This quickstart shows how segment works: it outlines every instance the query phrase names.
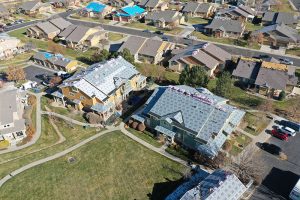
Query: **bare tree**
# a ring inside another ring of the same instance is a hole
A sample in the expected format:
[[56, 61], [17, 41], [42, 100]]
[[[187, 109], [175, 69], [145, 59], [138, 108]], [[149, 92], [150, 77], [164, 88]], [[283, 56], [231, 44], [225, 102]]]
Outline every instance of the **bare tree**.
[[260, 161], [254, 158], [255, 152], [256, 152], [255, 148], [256, 148], [253, 144], [252, 146], [248, 146], [245, 150], [236, 157], [232, 158], [231, 163], [227, 166], [228, 170], [233, 172], [244, 184], [246, 184], [251, 180], [255, 181], [254, 182], [254, 183], [259, 184], [261, 181], [261, 177], [263, 170], [263, 163]]
[[53, 41], [49, 41], [48, 44], [48, 51], [55, 53], [63, 54], [64, 52], [64, 48], [61, 46], [52, 42]]
[[259, 105], [257, 109], [261, 111], [268, 112], [272, 112], [273, 110], [274, 105], [272, 100], [266, 100], [264, 101]]
[[24, 68], [18, 68], [14, 66], [9, 66], [6, 72], [7, 76], [7, 79], [10, 81], [16, 81], [25, 80], [26, 75], [23, 69]]

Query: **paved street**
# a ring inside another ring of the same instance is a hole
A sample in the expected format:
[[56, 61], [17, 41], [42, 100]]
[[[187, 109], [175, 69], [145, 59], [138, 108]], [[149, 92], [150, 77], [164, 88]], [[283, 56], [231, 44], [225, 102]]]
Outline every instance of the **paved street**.
[[288, 142], [272, 137], [266, 142], [270, 143], [275, 144], [281, 148], [283, 152], [288, 156], [288, 160], [284, 161], [273, 155], [261, 150], [256, 154], [256, 159], [263, 161], [264, 167], [264, 171], [263, 175], [264, 179], [261, 186], [258, 188], [252, 197], [253, 200], [278, 199], [287, 199], [290, 192], [299, 178], [300, 174], [300, 156], [299, 152], [300, 140], [300, 133], [294, 137], [290, 137]]

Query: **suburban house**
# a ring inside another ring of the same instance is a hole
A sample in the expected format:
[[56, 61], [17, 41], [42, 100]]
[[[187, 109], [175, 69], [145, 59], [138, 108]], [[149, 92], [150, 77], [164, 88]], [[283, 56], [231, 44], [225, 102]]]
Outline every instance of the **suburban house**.
[[132, 5], [134, 6], [127, 6], [122, 8], [118, 10], [113, 12], [112, 15], [112, 19], [115, 21], [126, 22], [130, 22], [135, 21], [142, 18], [147, 14], [146, 10], [142, 8], [137, 5]]
[[250, 58], [245, 58], [243, 57], [239, 59], [236, 69], [233, 71], [232, 75], [236, 78], [248, 88], [253, 88], [255, 92], [257, 92], [263, 95], [274, 97], [278, 97], [281, 91], [285, 91], [286, 93], [290, 93], [297, 84], [298, 79], [295, 75], [296, 66], [294, 66], [281, 64], [273, 59], [273, 62], [270, 62], [258, 59]]
[[232, 55], [219, 47], [211, 43], [207, 43], [203, 44], [199, 44], [192, 46], [190, 46], [185, 49], [174, 49], [171, 53], [172, 57], [169, 61], [169, 69], [179, 72], [181, 72], [184, 68], [188, 67], [190, 68], [194, 66], [202, 66], [207, 72], [209, 76], [213, 76], [218, 70], [224, 68], [231, 59]]
[[168, 9], [168, 3], [161, 0], [142, 0], [142, 1], [138, 3], [139, 6], [146, 9], [148, 11], [156, 11], [156, 10], [160, 11], [164, 11], [164, 10]]
[[72, 26], [68, 26], [65, 30], [61, 32], [58, 36], [69, 48], [81, 49], [89, 47], [99, 47], [101, 40], [106, 40], [108, 37], [108, 32], [106, 31], [101, 27], [94, 27], [92, 28], [83, 26], [75, 25], [70, 25]]
[[6, 18], [10, 16], [9, 10], [5, 7], [3, 3], [0, 3], [0, 18]]
[[233, 7], [226, 9], [220, 9], [216, 14], [216, 16], [220, 17], [224, 17], [229, 18], [235, 20], [252, 21], [256, 15], [256, 11], [248, 6], [241, 5], [237, 7]]
[[222, 169], [218, 169], [214, 171], [210, 174], [210, 173], [199, 168], [196, 173], [186, 182], [181, 185], [173, 192], [169, 195], [167, 197], [165, 200], [237, 200], [241, 199], [243, 195], [246, 191], [251, 185], [251, 180], [246, 186], [241, 182], [236, 175], [231, 172]]
[[49, 0], [49, 3], [55, 8], [65, 8], [71, 6], [76, 6], [80, 5], [80, 0]]
[[5, 33], [1, 33], [0, 36], [0, 60], [3, 60], [11, 58], [15, 55], [19, 53], [20, 53], [22, 45], [20, 40], [18, 38], [12, 37]]
[[134, 66], [121, 57], [119, 57], [103, 62], [94, 64], [85, 69], [83, 69], [77, 72], [71, 77], [67, 79], [59, 86], [61, 90], [52, 95], [64, 101], [65, 99], [69, 104], [73, 105], [80, 110], [84, 108], [89, 109], [103, 117], [104, 121], [108, 119], [113, 114], [116, 112], [116, 107], [121, 103], [128, 98], [132, 91], [140, 90], [146, 86], [146, 77], [141, 75], [135, 68]]
[[263, 44], [272, 46], [273, 47], [284, 47], [289, 48], [298, 47], [300, 44], [300, 36], [297, 30], [291, 27], [284, 24], [274, 24], [265, 27], [259, 30], [253, 32], [251, 35], [255, 37], [260, 34], [263, 34]]
[[45, 67], [61, 71], [71, 72], [75, 70], [77, 68], [78, 64], [76, 60], [72, 60], [64, 57], [63, 55], [59, 54], [54, 54], [47, 52], [36, 52], [31, 58], [32, 61], [37, 64]]
[[108, 5], [119, 8], [128, 6], [132, 6], [134, 5], [134, 1], [130, 0], [108, 0]]
[[37, 23], [37, 24], [30, 27], [26, 30], [26, 35], [29, 37], [37, 38], [41, 39], [42, 38], [51, 40], [57, 36], [64, 30], [71, 25], [73, 25], [69, 22], [62, 18], [57, 18], [44, 22]]
[[216, 9], [216, 7], [209, 3], [201, 3], [189, 1], [184, 7], [182, 11], [182, 13], [183, 13], [191, 17], [196, 17], [209, 18], [213, 16]]
[[136, 62], [138, 61], [143, 62], [151, 63], [153, 64], [157, 64], [162, 61], [166, 53], [167, 53], [175, 46], [168, 42], [163, 41], [159, 38], [145, 38], [134, 36], [130, 36], [127, 41], [124, 42], [118, 51], [122, 53], [123, 49], [128, 49], [134, 57]]
[[26, 92], [22, 91], [15, 87], [13, 83], [5, 83], [4, 87], [0, 88], [0, 105], [1, 109], [0, 116], [0, 141], [5, 140], [9, 141], [10, 145], [15, 145], [24, 138], [26, 137], [26, 132], [25, 119], [22, 118], [25, 105], [26, 107], [27, 101]]
[[17, 9], [21, 12], [28, 15], [33, 15], [41, 13], [50, 12], [52, 11], [52, 7], [51, 4], [47, 3], [43, 3], [39, 1], [25, 1], [27, 2], [23, 2], [19, 8]]
[[263, 15], [262, 22], [264, 26], [276, 24], [281, 24], [281, 23], [294, 27], [295, 29], [297, 25], [299, 20], [297, 18], [293, 13], [283, 12], [265, 12]]
[[261, 7], [261, 10], [264, 11], [269, 11], [270, 9], [274, 9], [279, 6], [280, 6], [280, 0], [263, 0]]
[[103, 18], [109, 14], [113, 11], [113, 8], [110, 6], [103, 4], [100, 2], [90, 2], [88, 5], [79, 12], [80, 15], [88, 17], [94, 17]]
[[164, 28], [171, 29], [178, 26], [180, 24], [184, 22], [184, 18], [180, 12], [171, 10], [167, 10], [163, 11], [156, 11], [149, 13], [145, 16], [145, 23], [154, 25], [156, 27], [160, 28]]
[[227, 100], [213, 94], [205, 88], [199, 88], [197, 89], [184, 85], [178, 86], [163, 86], [156, 88], [152, 95], [145, 104], [142, 111], [138, 114], [132, 115], [132, 119], [146, 124], [145, 125], [150, 129], [154, 131], [159, 135], [163, 135], [168, 142], [180, 144], [187, 148], [197, 151], [206, 156], [213, 157], [217, 155], [225, 141], [240, 122], [244, 116], [245, 112], [227, 104]]
[[245, 29], [245, 24], [238, 20], [233, 20], [229, 18], [219, 17], [215, 17], [210, 23], [210, 24], [205, 26], [204, 28], [204, 32], [209, 35], [213, 35], [215, 37], [224, 37], [237, 38], [242, 37], [243, 34]]

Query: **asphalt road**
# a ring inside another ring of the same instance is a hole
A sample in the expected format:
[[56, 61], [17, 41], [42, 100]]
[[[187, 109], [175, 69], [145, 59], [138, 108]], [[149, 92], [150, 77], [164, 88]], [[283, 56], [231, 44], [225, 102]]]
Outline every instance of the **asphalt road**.
[[294, 137], [290, 137], [288, 142], [272, 137], [266, 142], [274, 144], [281, 147], [282, 151], [287, 155], [288, 159], [286, 160], [280, 160], [279, 158], [264, 151], [260, 151], [257, 153], [255, 158], [261, 160], [263, 163], [264, 168], [263, 179], [262, 183], [251, 198], [253, 200], [284, 199], [288, 199], [289, 194], [298, 180], [300, 175], [300, 156], [299, 152], [300, 140], [300, 133]]
[[[231, 46], [218, 44], [216, 45], [220, 47], [234, 55], [240, 55], [250, 57], [254, 57], [254, 56], [258, 57], [262, 55], [268, 55], [276, 58], [287, 57], [289, 56], [284, 56], [268, 53], [263, 52], [250, 49], [240, 48], [235, 46]], [[101, 27], [108, 31], [117, 32], [132, 35], [144, 37], [151, 37], [158, 36], [163, 37], [160, 35], [158, 35], [154, 33], [150, 33], [144, 32], [140, 30], [132, 29], [124, 27], [109, 25], [105, 24], [101, 24]], [[169, 40], [171, 42], [182, 44], [193, 45], [191, 44], [201, 43], [201, 42], [188, 39], [181, 38], [175, 36], [165, 35]], [[99, 24], [91, 22], [80, 21], [72, 19], [66, 19], [68, 20], [72, 23], [78, 25], [82, 25], [86, 26], [91, 27], [99, 26]], [[300, 58], [289, 57], [289, 59], [293, 61], [295, 66], [300, 66]]]

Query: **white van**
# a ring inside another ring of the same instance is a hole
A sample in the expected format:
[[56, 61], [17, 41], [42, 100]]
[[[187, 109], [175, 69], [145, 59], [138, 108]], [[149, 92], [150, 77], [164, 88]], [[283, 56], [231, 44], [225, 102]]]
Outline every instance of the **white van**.
[[291, 136], [296, 136], [296, 131], [291, 128], [282, 126], [279, 126], [280, 131], [287, 134]]
[[289, 196], [290, 199], [293, 200], [300, 200], [300, 178], [298, 181], [291, 192]]

